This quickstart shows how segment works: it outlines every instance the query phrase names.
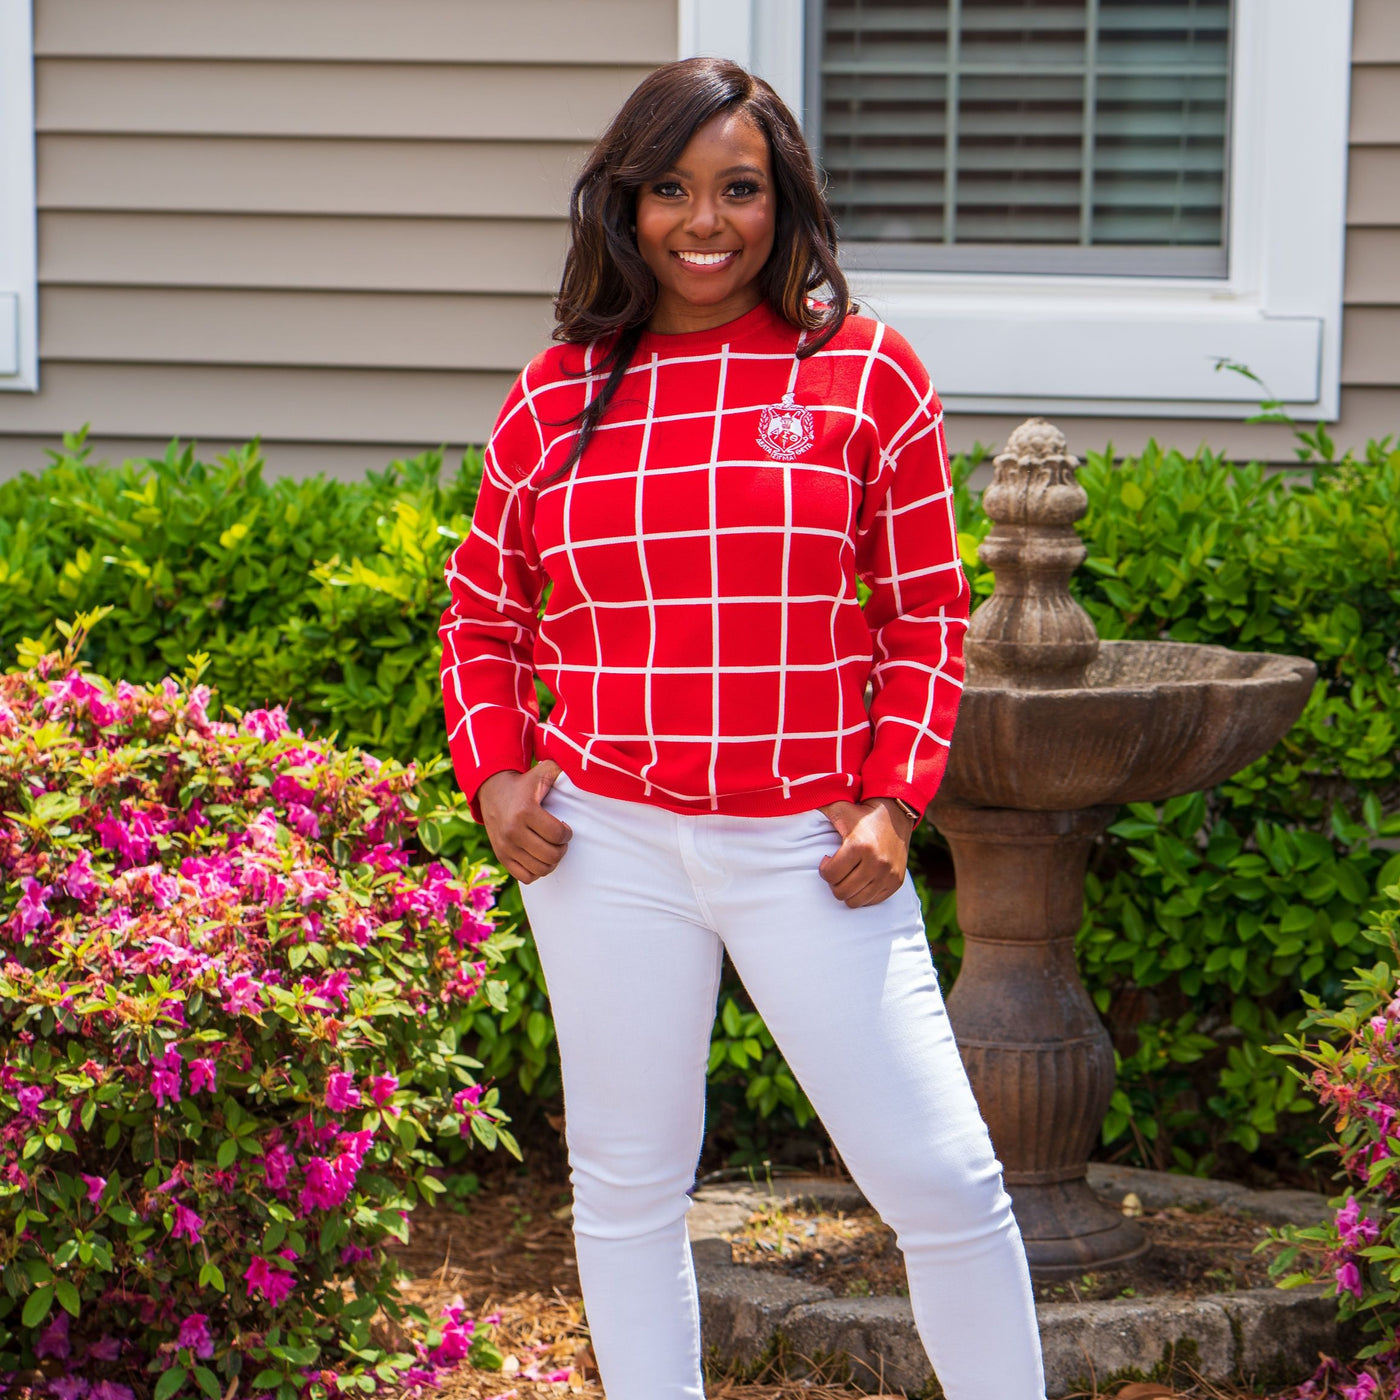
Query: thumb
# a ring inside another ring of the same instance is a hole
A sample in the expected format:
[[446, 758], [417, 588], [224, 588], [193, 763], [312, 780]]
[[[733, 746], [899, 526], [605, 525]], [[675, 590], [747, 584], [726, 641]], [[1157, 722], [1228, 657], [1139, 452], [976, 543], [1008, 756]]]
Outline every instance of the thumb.
[[551, 759], [537, 765], [533, 771], [537, 776], [535, 791], [535, 802], [540, 803], [553, 786], [561, 771], [559, 765]]
[[839, 801], [820, 808], [843, 842], [848, 838], [855, 825], [858, 813], [854, 803]]

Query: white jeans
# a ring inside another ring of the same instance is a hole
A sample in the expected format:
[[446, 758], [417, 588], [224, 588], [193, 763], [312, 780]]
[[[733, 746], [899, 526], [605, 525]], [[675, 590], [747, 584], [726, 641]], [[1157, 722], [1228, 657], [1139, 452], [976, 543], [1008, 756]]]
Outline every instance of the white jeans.
[[698, 1300], [685, 1220], [702, 1141], [707, 1061], [724, 949], [858, 1185], [897, 1239], [904, 1256], [916, 1325], [948, 1400], [1044, 1400], [1038, 1329], [1023, 1247], [994, 1152], [957, 1052], [935, 976], [912, 880], [884, 903], [852, 911], [836, 899], [816, 868], [839, 839], [820, 810], [773, 818], [688, 815], [587, 793], [561, 775], [544, 804], [573, 828], [573, 840], [556, 871], [522, 889], [550, 996], [561, 1056], [579, 1274], [595, 1353], [609, 1400], [701, 1400], [703, 1391]]

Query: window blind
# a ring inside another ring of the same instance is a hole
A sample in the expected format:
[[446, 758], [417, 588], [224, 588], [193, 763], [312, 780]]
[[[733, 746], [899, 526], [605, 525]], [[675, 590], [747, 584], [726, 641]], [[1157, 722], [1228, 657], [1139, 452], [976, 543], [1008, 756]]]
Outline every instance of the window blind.
[[828, 196], [853, 265], [1044, 271], [1070, 270], [1224, 276], [1232, 10], [1226, 0], [810, 0], [807, 119], [828, 178]]

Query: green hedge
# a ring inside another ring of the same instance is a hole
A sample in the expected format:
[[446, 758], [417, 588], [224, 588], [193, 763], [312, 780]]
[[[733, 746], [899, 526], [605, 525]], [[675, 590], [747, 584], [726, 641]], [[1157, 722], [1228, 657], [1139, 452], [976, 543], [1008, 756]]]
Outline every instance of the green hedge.
[[[1080, 475], [1092, 502], [1083, 526], [1090, 553], [1074, 584], [1104, 637], [1160, 637], [1303, 654], [1318, 660], [1321, 678], [1302, 721], [1271, 754], [1211, 793], [1125, 811], [1093, 862], [1081, 949], [1086, 978], [1121, 1050], [1121, 1086], [1105, 1133], [1107, 1149], [1150, 1163], [1206, 1171], [1227, 1154], [1302, 1151], [1314, 1129], [1276, 1060], [1262, 1052], [1297, 1022], [1303, 989], [1331, 998], [1364, 949], [1357, 932], [1400, 831], [1400, 681], [1395, 646], [1400, 633], [1400, 453], [1373, 442], [1362, 460], [1316, 461], [1290, 476], [1228, 462], [1204, 449], [1191, 456], [1154, 447], [1114, 466], [1111, 451], [1091, 456]], [[340, 740], [408, 760], [441, 753], [445, 742], [438, 695], [436, 621], [445, 602], [441, 563], [467, 525], [480, 465], [472, 454], [451, 474], [433, 453], [354, 482], [264, 480], [255, 444], [211, 465], [174, 445], [163, 461], [94, 465], [76, 436], [43, 472], [0, 483], [0, 655], [61, 617], [104, 604], [116, 609], [88, 644], [96, 668], [137, 681], [181, 669], [190, 652], [209, 652], [211, 682], [240, 707], [287, 699], [299, 723], [337, 730]], [[811, 1110], [737, 985], [711, 1054], [712, 1120], [734, 1157], [747, 1160], [781, 1151]], [[552, 1030], [537, 960], [528, 941], [510, 966], [510, 1013], [477, 1026], [486, 1071], [543, 1100], [559, 1088]], [[954, 896], [923, 880], [930, 928], [946, 984], [961, 954]], [[974, 548], [989, 526], [966, 482], [976, 459], [956, 463], [965, 560], [979, 595], [991, 588]], [[483, 853], [480, 829], [458, 822], [425, 835], [454, 854]], [[924, 828], [915, 849], [916, 871], [933, 877], [943, 860], [936, 834]]]

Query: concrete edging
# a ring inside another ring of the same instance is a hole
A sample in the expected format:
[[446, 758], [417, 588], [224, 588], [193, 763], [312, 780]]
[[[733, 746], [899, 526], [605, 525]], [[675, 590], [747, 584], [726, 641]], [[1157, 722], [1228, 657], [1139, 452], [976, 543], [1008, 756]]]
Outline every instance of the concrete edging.
[[[829, 1289], [734, 1263], [726, 1233], [740, 1228], [753, 1211], [765, 1206], [853, 1209], [866, 1203], [853, 1183], [781, 1176], [770, 1184], [707, 1187], [696, 1190], [688, 1220], [699, 1288], [704, 1346], [718, 1360], [755, 1368], [773, 1354], [783, 1354], [787, 1373], [800, 1377], [814, 1363], [841, 1357], [850, 1381], [862, 1389], [938, 1395], [907, 1297], [836, 1298]], [[1300, 1379], [1314, 1368], [1319, 1350], [1334, 1353], [1344, 1339], [1327, 1289], [1317, 1286], [1295, 1290], [1253, 1289], [1189, 1299], [1169, 1296], [1084, 1303], [1045, 1303], [1037, 1306], [1050, 1400], [1114, 1381], [1170, 1378], [1174, 1367], [1187, 1363], [1207, 1380], [1281, 1384]], [[1093, 1164], [1089, 1184], [1115, 1202], [1133, 1191], [1147, 1209], [1202, 1203], [1258, 1218], [1263, 1224], [1312, 1223], [1328, 1215], [1323, 1197], [1295, 1191], [1251, 1191], [1236, 1184]]]

